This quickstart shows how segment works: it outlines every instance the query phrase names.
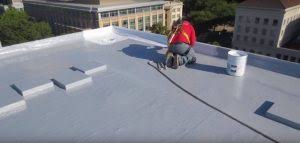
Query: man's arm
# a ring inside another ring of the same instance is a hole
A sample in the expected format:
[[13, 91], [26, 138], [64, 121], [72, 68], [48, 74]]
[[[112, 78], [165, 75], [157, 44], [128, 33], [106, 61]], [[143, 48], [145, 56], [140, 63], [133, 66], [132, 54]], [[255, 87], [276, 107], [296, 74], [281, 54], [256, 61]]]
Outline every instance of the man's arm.
[[191, 26], [191, 33], [190, 38], [191, 46], [193, 47], [195, 45], [196, 41], [196, 34], [194, 29], [192, 25]]

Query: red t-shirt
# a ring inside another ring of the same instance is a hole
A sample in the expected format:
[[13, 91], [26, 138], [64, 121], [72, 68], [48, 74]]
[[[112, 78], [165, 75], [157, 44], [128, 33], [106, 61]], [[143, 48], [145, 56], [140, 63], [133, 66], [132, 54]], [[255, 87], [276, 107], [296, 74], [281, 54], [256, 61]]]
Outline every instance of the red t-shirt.
[[[184, 21], [181, 27], [178, 31], [174, 36], [171, 42], [169, 43], [172, 44], [181, 43], [185, 43], [191, 45], [192, 48], [195, 45], [196, 39], [195, 31], [193, 26], [188, 21]], [[186, 37], [183, 33], [183, 31], [185, 32], [187, 36]]]

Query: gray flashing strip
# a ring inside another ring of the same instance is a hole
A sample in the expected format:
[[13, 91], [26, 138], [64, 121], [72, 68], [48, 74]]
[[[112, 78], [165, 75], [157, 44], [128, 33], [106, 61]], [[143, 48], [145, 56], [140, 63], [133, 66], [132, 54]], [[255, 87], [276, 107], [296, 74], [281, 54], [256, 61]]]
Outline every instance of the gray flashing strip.
[[286, 126], [290, 127], [297, 130], [300, 130], [300, 124], [289, 120], [290, 119], [286, 119], [277, 115], [270, 113], [268, 111], [274, 104], [274, 103], [269, 101], [265, 101], [255, 112], [255, 114], [256, 114], [271, 120], [282, 124]]
[[71, 90], [77, 87], [82, 86], [84, 85], [92, 82], [92, 78], [81, 73], [76, 71], [71, 71], [71, 70], [69, 71], [65, 71], [60, 73], [53, 79], [51, 80], [55, 83], [54, 84], [63, 89], [67, 91], [70, 90]]
[[148, 63], [148, 64], [156, 70], [169, 81], [175, 86], [187, 94], [195, 99], [211, 108], [216, 111], [233, 120], [244, 126], [258, 134], [262, 136], [275, 143], [279, 143], [280, 142], [276, 140], [260, 131], [243, 122], [236, 118], [232, 116], [218, 108], [207, 102], [203, 100], [198, 97], [181, 86], [173, 80], [162, 71], [160, 70], [156, 67], [155, 66]]
[[99, 72], [104, 71], [107, 69], [107, 65], [101, 63], [95, 62], [87, 62], [86, 64], [78, 65], [71, 67], [72, 70], [77, 70], [87, 75], [91, 75]]
[[13, 89], [8, 86], [6, 87], [0, 87], [1, 92], [0, 95], [0, 117], [6, 116], [13, 112], [17, 111], [26, 107], [26, 103], [23, 98], [23, 97], [18, 94]]
[[48, 80], [44, 81], [34, 80], [30, 80], [26, 81], [18, 83], [11, 85], [11, 87], [24, 97], [32, 95], [37, 94], [44, 91], [48, 90], [54, 87], [54, 85], [52, 81]]

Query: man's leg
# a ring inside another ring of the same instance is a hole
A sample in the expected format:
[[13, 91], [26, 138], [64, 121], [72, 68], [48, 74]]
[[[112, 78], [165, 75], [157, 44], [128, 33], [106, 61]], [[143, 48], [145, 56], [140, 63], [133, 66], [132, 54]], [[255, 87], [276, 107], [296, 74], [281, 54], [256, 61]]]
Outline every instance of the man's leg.
[[179, 65], [183, 65], [189, 63], [193, 63], [193, 59], [195, 62], [194, 51], [189, 45], [184, 43], [179, 43], [181, 44], [177, 44], [173, 45], [170, 49], [170, 53], [171, 51], [172, 53], [180, 55], [178, 58]]
[[165, 59], [166, 57], [165, 62], [165, 63], [167, 67], [172, 67], [173, 65], [174, 58], [173, 53], [169, 51], [169, 48], [165, 55]]
[[186, 56], [185, 56], [187, 61], [186, 64], [194, 64], [196, 61], [195, 53], [193, 48], [191, 48], [189, 52], [188, 52]]

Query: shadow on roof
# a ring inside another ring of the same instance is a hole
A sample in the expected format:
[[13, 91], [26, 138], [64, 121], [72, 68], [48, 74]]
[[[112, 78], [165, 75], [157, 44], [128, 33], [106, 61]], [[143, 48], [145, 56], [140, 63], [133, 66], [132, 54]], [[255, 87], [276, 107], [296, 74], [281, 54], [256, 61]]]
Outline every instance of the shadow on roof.
[[203, 71], [208, 72], [219, 74], [222, 74], [227, 75], [226, 72], [226, 68], [222, 67], [215, 66], [203, 64], [195, 63], [191, 65], [186, 65], [186, 67], [192, 69], [199, 70]]
[[138, 44], [132, 44], [128, 46], [130, 47], [126, 47], [121, 50], [124, 53], [129, 56], [142, 59], [158, 62], [160, 62], [164, 61], [164, 54], [159, 53], [158, 51], [164, 48], [156, 46], [149, 47], [151, 46], [140, 45]]

